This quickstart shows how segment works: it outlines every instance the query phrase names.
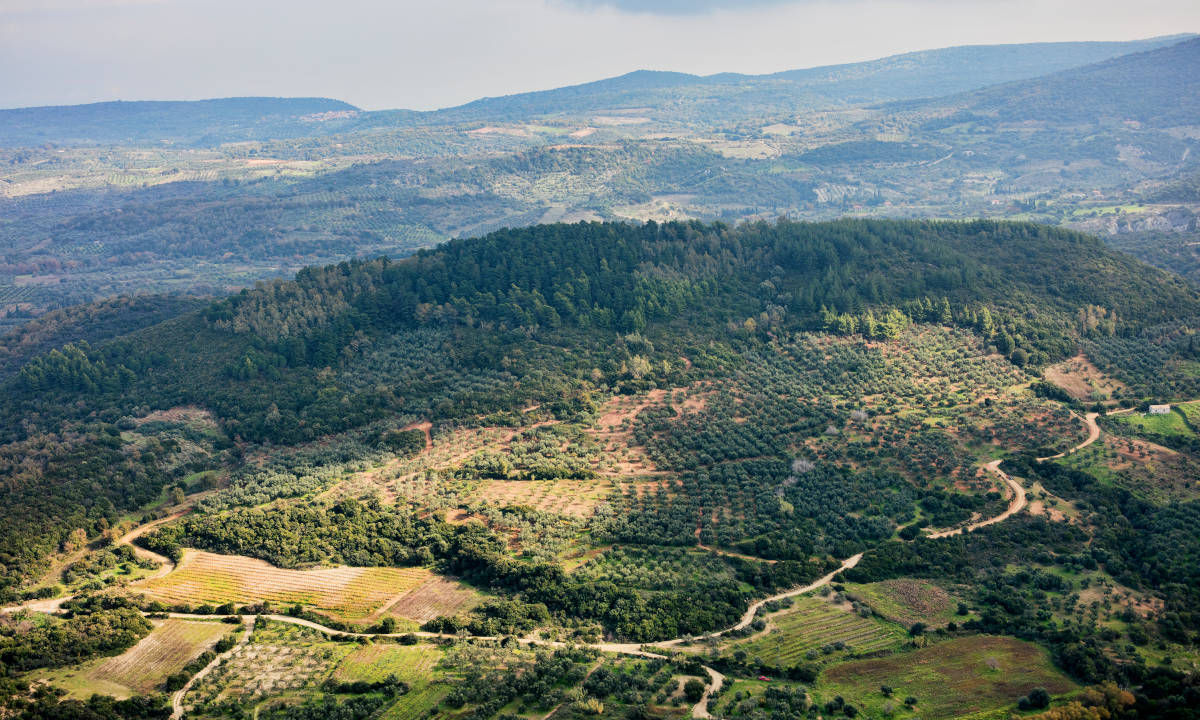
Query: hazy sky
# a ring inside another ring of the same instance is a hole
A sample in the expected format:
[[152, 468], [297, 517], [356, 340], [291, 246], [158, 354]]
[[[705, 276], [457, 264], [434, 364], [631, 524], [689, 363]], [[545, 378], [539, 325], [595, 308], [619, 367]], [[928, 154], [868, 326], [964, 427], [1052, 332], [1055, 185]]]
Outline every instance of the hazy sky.
[[0, 0], [0, 107], [87, 102], [114, 99], [188, 99], [242, 95], [330, 96], [370, 109], [447, 107], [477, 98], [578, 83], [644, 68], [706, 73], [729, 71], [756, 73], [875, 58], [900, 52], [962, 44], [1097, 39], [1128, 39], [1200, 30], [1200, 3], [1196, 0], [689, 0]]

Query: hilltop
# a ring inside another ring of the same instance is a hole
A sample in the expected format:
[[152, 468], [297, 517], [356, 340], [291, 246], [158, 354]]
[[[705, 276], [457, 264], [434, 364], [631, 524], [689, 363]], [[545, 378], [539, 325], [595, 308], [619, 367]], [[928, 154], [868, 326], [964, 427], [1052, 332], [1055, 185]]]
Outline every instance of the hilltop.
[[117, 101], [68, 106], [48, 106], [0, 110], [0, 146], [34, 146], [48, 143], [89, 145], [159, 143], [208, 146], [228, 142], [309, 135], [317, 128], [343, 127], [360, 112], [356, 107], [341, 101], [323, 98], [280, 98], [243, 97], [189, 101]]
[[[846, 220], [823, 223], [587, 223], [540, 225], [447, 242], [399, 260], [382, 258], [315, 267], [193, 308], [149, 299], [76, 312], [34, 326], [10, 358], [36, 352], [93, 311], [108, 331], [38, 354], [0, 383], [0, 591], [7, 603], [0, 653], [14, 715], [53, 717], [84, 703], [45, 692], [27, 709], [28, 683], [44, 681], [74, 694], [121, 693], [106, 717], [133, 720], [173, 712], [205, 718], [321, 712], [365, 720], [384, 710], [430, 717], [499, 717], [510, 702], [538, 713], [670, 717], [743, 716], [765, 703], [794, 712], [965, 715], [1021, 709], [1112, 707], [1135, 718], [1165, 718], [1188, 705], [1197, 666], [1196, 626], [1200, 443], [1192, 428], [1200, 394], [1200, 293], [1178, 277], [1142, 264], [1081, 233], [1027, 223]], [[1141, 415], [1139, 404], [1179, 403], [1168, 415]]]
[[963, 114], [954, 119], [965, 122], [973, 120], [1005, 123], [1038, 122], [1060, 125], [1102, 122], [1135, 122], [1157, 127], [1170, 127], [1191, 124], [1200, 112], [1200, 40], [1193, 38], [1163, 47], [1136, 52], [1078, 68], [1063, 70], [1032, 79], [1002, 84], [912, 107], [952, 108]]

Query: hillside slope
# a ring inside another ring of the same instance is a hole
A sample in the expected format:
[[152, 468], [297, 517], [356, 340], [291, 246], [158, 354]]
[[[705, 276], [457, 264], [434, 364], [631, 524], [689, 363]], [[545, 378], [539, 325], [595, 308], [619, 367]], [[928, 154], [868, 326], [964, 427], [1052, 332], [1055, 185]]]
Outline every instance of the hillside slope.
[[1005, 84], [929, 103], [925, 107], [959, 107], [966, 112], [1006, 122], [1036, 121], [1059, 124], [1094, 121], [1100, 119], [1137, 121], [1157, 128], [1193, 124], [1200, 115], [1200, 39], [1194, 38], [1168, 46], [1122, 56], [1076, 69], [1067, 70], [1032, 79]]
[[359, 109], [341, 101], [322, 98], [271, 98], [243, 97], [192, 101], [119, 101], [69, 106], [50, 106], [0, 110], [0, 146], [26, 146], [47, 143], [70, 144], [131, 144], [169, 142], [182, 144], [211, 145], [225, 142], [312, 134], [314, 129], [331, 122], [336, 126], [357, 115]]
[[751, 113], [772, 114], [902, 99], [939, 96], [1051, 73], [1177, 43], [1187, 36], [1169, 36], [1128, 42], [1045, 43], [955, 47], [908, 53], [865, 62], [802, 69], [763, 75], [727, 73], [703, 76], [672, 72], [637, 71], [621, 76], [569, 87], [481, 100], [421, 116], [422, 121], [436, 122], [480, 120], [503, 121], [541, 116], [601, 112], [634, 107], [660, 120], [685, 117], [697, 121], [717, 121]]
[[[200, 314], [184, 315], [70, 359], [45, 356], [27, 365], [6, 387], [0, 422], [9, 440], [104, 406], [123, 414], [138, 406], [204, 405], [241, 437], [295, 442], [360, 425], [395, 409], [440, 418], [520, 407], [573, 384], [568, 368], [619, 368], [630, 360], [613, 352], [608, 339], [615, 333], [647, 333], [667, 360], [692, 343], [725, 337], [729, 323], [766, 330], [823, 329], [884, 337], [908, 323], [936, 317], [978, 330], [1017, 362], [1039, 364], [1072, 354], [1081, 337], [1098, 329], [1079, 320], [1080, 313], [1114, 319], [1106, 331], [1132, 335], [1147, 327], [1200, 318], [1200, 294], [1177, 277], [1141, 264], [1081, 234], [1028, 224], [849, 221], [728, 226], [693, 223], [638, 226], [600, 223], [538, 226], [452, 242], [401, 261], [357, 262], [304, 270], [295, 279], [242, 292]], [[369, 360], [369, 347], [420, 342], [427, 331], [452, 334], [443, 348], [388, 380], [388, 388], [362, 385], [352, 367]], [[467, 377], [489, 389], [456, 394]], [[346, 374], [316, 379], [326, 367], [341, 367]], [[448, 393], [459, 398], [450, 406], [435, 401]], [[560, 369], [546, 373], [549, 356]]]

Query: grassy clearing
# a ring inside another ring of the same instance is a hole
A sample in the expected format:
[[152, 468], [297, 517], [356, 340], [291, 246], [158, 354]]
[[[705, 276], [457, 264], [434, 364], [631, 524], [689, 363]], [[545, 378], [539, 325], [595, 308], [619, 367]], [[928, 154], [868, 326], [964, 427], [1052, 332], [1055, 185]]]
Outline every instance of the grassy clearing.
[[435, 708], [450, 691], [450, 687], [446, 684], [436, 683], [419, 690], [415, 689], [402, 696], [380, 716], [381, 720], [417, 720], [428, 716], [431, 710]]
[[332, 674], [333, 679], [344, 682], [362, 681], [377, 682], [392, 674], [409, 685], [409, 692], [401, 696], [380, 717], [392, 720], [417, 720], [428, 716], [429, 712], [438, 705], [452, 688], [437, 668], [445, 652], [436, 645], [401, 646], [377, 643], [360, 647], [346, 656]]
[[[865, 618], [844, 607], [811, 597], [800, 597], [795, 600], [793, 606], [768, 617], [768, 627], [765, 632], [734, 644], [730, 649], [735, 652], [742, 649], [750, 657], [774, 665], [787, 666], [801, 663], [837, 652], [867, 653], [900, 648], [907, 636], [899, 626], [872, 618]], [[838, 643], [844, 644], [843, 648], [834, 649]]]
[[342, 567], [307, 570], [290, 570], [278, 568], [257, 559], [195, 551], [188, 551], [176, 570], [165, 577], [146, 582], [134, 588], [153, 598], [172, 604], [246, 604], [264, 602], [281, 605], [301, 604], [346, 621], [363, 620], [398, 597], [433, 577], [431, 571], [421, 568], [366, 568]]
[[157, 692], [167, 677], [179, 671], [189, 662], [213, 646], [225, 634], [236, 631], [237, 627], [215, 621], [211, 622], [170, 619], [163, 622], [139, 643], [119, 656], [98, 659], [84, 665], [41, 674], [36, 676], [66, 690], [73, 697], [85, 699], [96, 693], [107, 694], [121, 698]]
[[428, 685], [436, 676], [434, 669], [443, 656], [443, 651], [436, 645], [416, 645], [408, 646], [380, 643], [361, 646], [345, 657], [332, 675], [333, 679], [340, 682], [378, 682], [393, 674], [414, 689]]
[[1171, 412], [1164, 415], [1154, 415], [1134, 413], [1124, 415], [1114, 416], [1116, 421], [1127, 424], [1139, 431], [1159, 434], [1169, 436], [1192, 436], [1192, 432], [1185, 422], [1183, 417], [1177, 413]]
[[932, 627], [944, 626], [955, 619], [956, 604], [945, 590], [927, 581], [902, 578], [876, 583], [846, 585], [846, 594], [852, 598], [863, 601], [879, 614], [906, 627], [910, 627], [918, 621]]
[[1183, 414], [1190, 425], [1194, 428], [1200, 426], [1200, 402], [1190, 402], [1176, 405], [1174, 409]]
[[[1056, 695], [1072, 692], [1078, 686], [1051, 665], [1048, 653], [1036, 645], [1007, 637], [976, 636], [951, 640], [921, 649], [884, 658], [846, 662], [823, 671], [816, 688], [818, 699], [823, 702], [839, 695], [872, 716], [885, 714], [889, 704], [899, 717], [918, 717], [928, 720], [992, 711], [1011, 706], [1033, 688], [1042, 687]], [[918, 700], [914, 711], [904, 710], [903, 699], [910, 696]], [[884, 684], [894, 689], [893, 699], [883, 696], [880, 689]]]

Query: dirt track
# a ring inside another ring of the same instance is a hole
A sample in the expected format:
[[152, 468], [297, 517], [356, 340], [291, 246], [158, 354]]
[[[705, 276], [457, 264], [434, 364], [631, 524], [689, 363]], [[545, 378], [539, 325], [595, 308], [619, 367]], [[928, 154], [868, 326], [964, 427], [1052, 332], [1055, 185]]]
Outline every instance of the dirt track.
[[1089, 436], [1084, 442], [1062, 453], [1042, 458], [1037, 458], [1037, 462], [1043, 462], [1064, 457], [1069, 454], [1074, 453], [1090, 445], [1099, 439], [1101, 431], [1096, 421], [1099, 416], [1098, 413], [1092, 412], [1086, 414], [1084, 419], [1089, 431]]
[[252, 633], [254, 625], [254, 616], [242, 616], [243, 632], [237, 643], [227, 651], [218, 655], [207, 665], [190, 678], [185, 685], [172, 695], [172, 720], [180, 720], [183, 716], [185, 710], [183, 700], [189, 690], [199, 681], [248, 641]]
[[1027, 497], [1025, 489], [1015, 480], [998, 468], [1002, 460], [994, 460], [984, 466], [990, 471], [996, 474], [1009, 488], [1013, 494], [1008, 507], [999, 515], [961, 527], [928, 534], [927, 537], [932, 539], [943, 538], [958, 535], [966, 531], [972, 531], [978, 528], [998, 523], [1003, 521], [1020, 511], [1027, 505]]
[[[813, 582], [760, 600], [751, 604], [736, 624], [705, 636], [714, 638], [748, 627], [759, 610], [768, 603], [807, 593], [829, 584], [837, 574], [856, 565], [864, 554], [859, 553], [843, 561], [838, 568]], [[984, 466], [995, 474], [1012, 490], [1012, 498], [1006, 510], [999, 515], [958, 528], [929, 534], [929, 538], [944, 538], [1001, 522], [1022, 510], [1027, 504], [1026, 492], [1022, 485], [998, 468], [1003, 460], [994, 460]], [[346, 637], [395, 637], [411, 635], [428, 639], [460, 639], [493, 640], [500, 639], [493, 637], [465, 637], [425, 632], [380, 634], [339, 631], [312, 621], [284, 615], [263, 615], [268, 619], [310, 628], [331, 636]], [[588, 645], [598, 651], [652, 658], [666, 658], [653, 649], [670, 650], [693, 639], [676, 638], [652, 643], [596, 643]], [[249, 639], [257, 616], [241, 616], [244, 627], [243, 634], [233, 649], [224, 653], [200, 671], [172, 697], [172, 720], [181, 720], [185, 711], [183, 700], [192, 686]], [[692, 708], [692, 718], [711, 719], [706, 703], [723, 685], [725, 677], [705, 665], [710, 681], [701, 700]], [[72, 597], [33, 601], [14, 607], [0, 608], [0, 612], [9, 613], [24, 609], [50, 613], [58, 612], [62, 604]], [[134, 539], [157, 526], [178, 518], [191, 509], [185, 508], [172, 515], [142, 525], [125, 534], [116, 542], [132, 544]], [[163, 565], [153, 577], [162, 577], [174, 570], [174, 564], [161, 555], [133, 546], [139, 557], [156, 560]], [[1089, 428], [1089, 439], [1068, 452], [1074, 452], [1096, 441], [1100, 435], [1096, 413], [1088, 413], [1085, 419]], [[567, 644], [529, 636], [519, 640], [521, 644], [561, 648]], [[170, 613], [171, 617], [190, 619], [201, 618], [211, 620], [217, 616]], [[720, 554], [745, 557], [701, 545], [701, 548]], [[1065, 453], [1041, 460], [1063, 457]]]

